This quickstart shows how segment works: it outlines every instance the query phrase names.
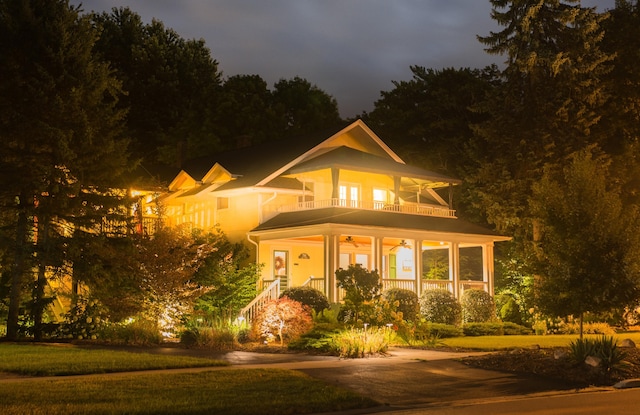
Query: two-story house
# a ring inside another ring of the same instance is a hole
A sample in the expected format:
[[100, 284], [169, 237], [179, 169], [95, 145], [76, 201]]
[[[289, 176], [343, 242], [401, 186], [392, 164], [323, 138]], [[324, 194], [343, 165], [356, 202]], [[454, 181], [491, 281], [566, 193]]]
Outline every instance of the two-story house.
[[[458, 184], [458, 180], [406, 164], [360, 119], [339, 131], [319, 136], [272, 142], [190, 161], [170, 184], [167, 192], [148, 202], [151, 210], [156, 200], [170, 226], [185, 224], [204, 229], [219, 225], [232, 242], [242, 240], [251, 246], [256, 262], [264, 264], [260, 281], [265, 289], [276, 280], [280, 290], [288, 287], [310, 285], [324, 292], [331, 301], [340, 301], [340, 291], [336, 288], [335, 271], [354, 263], [379, 271], [384, 288], [398, 287], [412, 290], [419, 294], [428, 288], [446, 288], [458, 297], [466, 288], [481, 288], [493, 294], [494, 267], [493, 248], [495, 242], [509, 239], [458, 218], [451, 205], [451, 186]], [[445, 275], [437, 275], [438, 268]]]

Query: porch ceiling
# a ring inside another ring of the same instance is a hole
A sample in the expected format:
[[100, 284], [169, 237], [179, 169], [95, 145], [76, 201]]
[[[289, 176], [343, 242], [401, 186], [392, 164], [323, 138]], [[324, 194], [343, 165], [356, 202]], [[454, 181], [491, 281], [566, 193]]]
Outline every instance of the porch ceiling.
[[264, 232], [324, 225], [336, 225], [359, 226], [370, 228], [402, 230], [412, 231], [481, 236], [494, 241], [503, 241], [511, 239], [478, 225], [456, 218], [446, 218], [382, 211], [374, 211], [355, 209], [334, 207], [328, 208], [281, 213], [253, 229], [250, 233], [257, 234]]

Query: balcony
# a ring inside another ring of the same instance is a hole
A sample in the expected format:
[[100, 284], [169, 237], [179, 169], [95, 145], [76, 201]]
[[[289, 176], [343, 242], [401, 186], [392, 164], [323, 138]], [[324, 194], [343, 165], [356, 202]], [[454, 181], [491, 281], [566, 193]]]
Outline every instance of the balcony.
[[362, 201], [339, 199], [328, 199], [326, 200], [318, 200], [299, 202], [294, 204], [278, 206], [274, 208], [274, 212], [281, 213], [325, 208], [336, 207], [340, 207], [379, 211], [388, 211], [415, 215], [432, 216], [451, 218], [455, 218], [455, 211], [443, 206], [413, 203], [397, 204], [392, 204], [375, 201]]

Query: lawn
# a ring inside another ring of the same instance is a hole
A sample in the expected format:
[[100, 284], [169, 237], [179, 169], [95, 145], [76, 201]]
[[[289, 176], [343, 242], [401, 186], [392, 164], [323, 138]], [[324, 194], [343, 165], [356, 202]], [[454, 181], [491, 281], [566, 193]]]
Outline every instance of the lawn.
[[69, 345], [53, 346], [0, 344], [0, 371], [37, 376], [99, 373], [92, 376], [69, 376], [56, 379], [39, 379], [35, 377], [0, 380], [0, 411], [3, 415], [14, 414], [199, 414], [223, 413], [228, 414], [280, 414], [329, 412], [378, 406], [377, 402], [341, 388], [329, 385], [296, 371], [276, 369], [242, 369], [222, 368], [189, 373], [102, 373], [169, 368], [216, 366], [226, 363], [215, 360], [74, 347]]
[[[442, 344], [447, 347], [480, 350], [503, 350], [519, 348], [528, 348], [538, 346], [542, 348], [567, 347], [571, 341], [578, 339], [579, 335], [510, 335], [508, 336], [486, 336], [472, 337], [468, 336], [464, 337], [448, 338], [442, 340]], [[626, 338], [633, 340], [636, 344], [640, 345], [640, 332], [627, 332], [614, 335], [614, 338], [620, 341]], [[600, 337], [600, 335], [585, 335], [585, 337]]]

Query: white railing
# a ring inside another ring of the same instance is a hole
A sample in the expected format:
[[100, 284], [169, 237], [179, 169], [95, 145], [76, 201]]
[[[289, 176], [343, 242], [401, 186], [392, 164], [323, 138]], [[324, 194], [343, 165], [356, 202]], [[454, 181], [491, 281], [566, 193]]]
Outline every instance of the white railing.
[[318, 290], [324, 293], [325, 293], [325, 283], [324, 278], [319, 278], [311, 276], [301, 285], [304, 286], [308, 286]]
[[472, 289], [478, 289], [486, 291], [488, 291], [488, 285], [487, 283], [483, 281], [466, 280], [464, 281], [460, 281], [459, 289], [461, 297], [465, 290]]
[[451, 280], [435, 280], [432, 279], [428, 280], [422, 280], [422, 292], [428, 290], [443, 289], [448, 291], [453, 292], [453, 285]]
[[411, 291], [416, 292], [416, 280], [410, 279], [382, 279], [383, 290], [387, 290], [393, 288], [405, 289]]
[[267, 302], [278, 298], [280, 293], [280, 279], [276, 279], [244, 308], [240, 311], [238, 319], [246, 321], [250, 323], [255, 317], [258, 311], [264, 307]]
[[355, 201], [340, 199], [329, 199], [325, 200], [320, 200], [306, 201], [288, 205], [284, 205], [273, 207], [275, 212], [287, 212], [316, 209], [332, 207], [339, 207], [354, 208], [366, 210], [378, 210], [419, 215], [455, 218], [455, 211], [443, 206], [413, 203], [397, 204], [391, 204], [374, 201]]

